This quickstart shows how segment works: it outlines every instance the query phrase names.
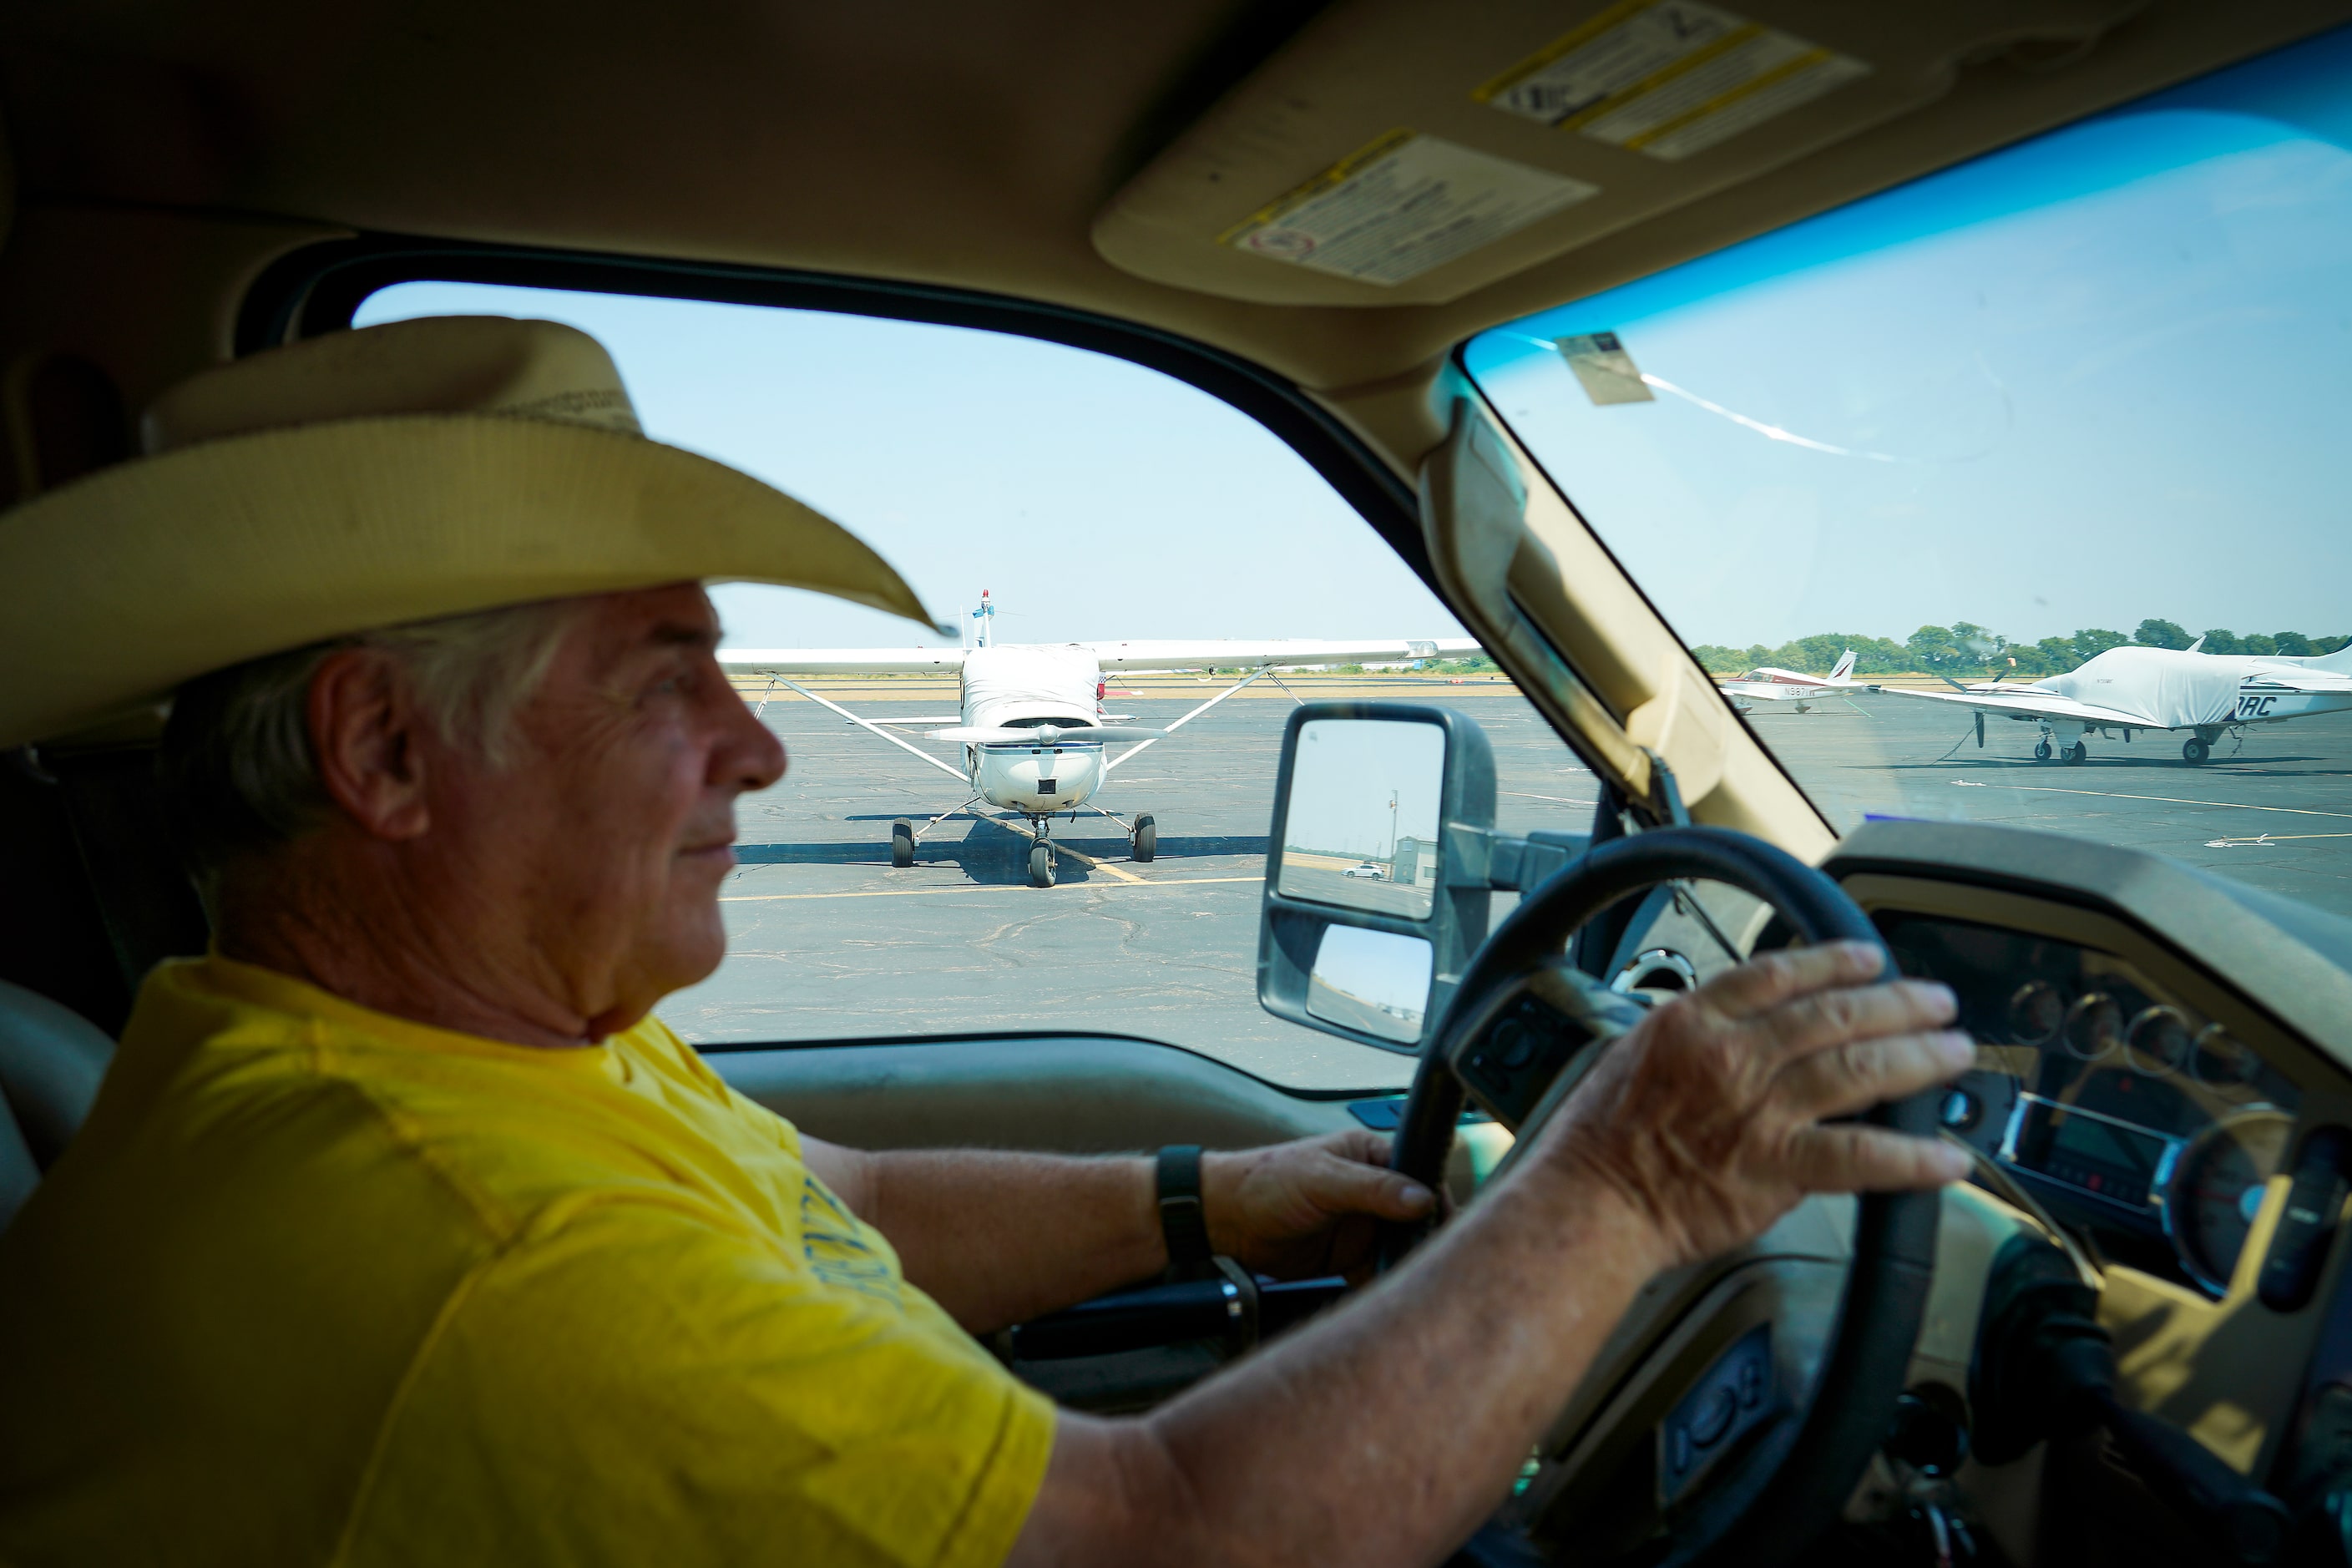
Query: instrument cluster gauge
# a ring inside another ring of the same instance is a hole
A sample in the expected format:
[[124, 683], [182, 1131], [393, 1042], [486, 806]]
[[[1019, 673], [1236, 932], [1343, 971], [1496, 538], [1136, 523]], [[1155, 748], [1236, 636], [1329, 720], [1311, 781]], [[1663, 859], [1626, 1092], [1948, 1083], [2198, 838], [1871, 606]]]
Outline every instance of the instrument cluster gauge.
[[2067, 1019], [2065, 997], [2049, 982], [2035, 980], [2021, 986], [2012, 994], [2008, 1007], [2008, 1023], [2018, 1043], [2033, 1046], [2045, 1045], [2054, 1038]]
[[2265, 1106], [2238, 1112], [2204, 1130], [2182, 1150], [2163, 1194], [2163, 1226], [2187, 1275], [2216, 1298], [2224, 1296], [2265, 1194], [2268, 1181], [2284, 1164], [2293, 1124], [2291, 1117]]
[[2188, 1018], [2179, 1008], [2158, 1005], [2143, 1009], [2132, 1021], [2125, 1038], [2127, 1063], [2137, 1072], [2151, 1077], [2167, 1077], [2188, 1066], [2194, 1045], [2194, 1035]]
[[2190, 1075], [2200, 1082], [2216, 1089], [2238, 1088], [2251, 1082], [2261, 1068], [2261, 1061], [2252, 1050], [2218, 1024], [2209, 1026], [2195, 1037], [2190, 1056]]
[[2126, 1031], [2123, 1010], [2112, 996], [2095, 991], [2079, 997], [2067, 1011], [2061, 1033], [2062, 1042], [2069, 1054], [2083, 1061], [2099, 1061], [2111, 1054], [2121, 1042]]

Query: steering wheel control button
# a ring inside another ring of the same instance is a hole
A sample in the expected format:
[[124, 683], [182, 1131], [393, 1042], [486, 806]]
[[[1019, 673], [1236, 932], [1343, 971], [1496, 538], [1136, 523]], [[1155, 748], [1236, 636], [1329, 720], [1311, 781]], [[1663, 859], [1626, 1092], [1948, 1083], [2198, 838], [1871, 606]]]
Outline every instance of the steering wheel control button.
[[1761, 1359], [1745, 1357], [1739, 1363], [1738, 1378], [1738, 1403], [1741, 1408], [1752, 1410], [1761, 1405], [1769, 1387], [1769, 1368]]
[[1976, 1127], [1982, 1119], [1982, 1105], [1976, 1096], [1962, 1088], [1956, 1087], [1947, 1091], [1940, 1104], [1938, 1115], [1941, 1125], [1955, 1131], [1967, 1131]]
[[1589, 1034], [1537, 996], [1526, 995], [1508, 1007], [1486, 1028], [1483, 1038], [1460, 1059], [1456, 1069], [1467, 1088], [1496, 1114], [1513, 1123], [1524, 1119]]
[[2330, 1125], [2309, 1134], [2294, 1164], [2286, 1203], [2260, 1275], [2259, 1295], [2263, 1305], [2277, 1312], [2297, 1311], [2309, 1302], [2334, 1239], [2339, 1214], [2347, 1195], [2347, 1165], [2352, 1165], [2352, 1131]]
[[1727, 1435], [1741, 1407], [1738, 1391], [1730, 1386], [1719, 1384], [1707, 1389], [1695, 1412], [1688, 1431], [1692, 1445], [1702, 1449], [1712, 1447]]
[[1670, 1504], [1678, 1499], [1716, 1456], [1731, 1448], [1744, 1434], [1759, 1425], [1770, 1412], [1773, 1384], [1770, 1324], [1759, 1324], [1722, 1352], [1684, 1395], [1659, 1428], [1659, 1471], [1661, 1501]]

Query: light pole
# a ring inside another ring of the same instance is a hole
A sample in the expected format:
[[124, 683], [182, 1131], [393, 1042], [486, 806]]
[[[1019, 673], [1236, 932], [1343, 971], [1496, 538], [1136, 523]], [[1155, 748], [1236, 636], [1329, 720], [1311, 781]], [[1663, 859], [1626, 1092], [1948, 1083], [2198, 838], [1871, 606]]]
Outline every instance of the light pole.
[[1398, 853], [1397, 834], [1398, 814], [1398, 794], [1392, 790], [1391, 802], [1391, 832], [1389, 856], [1391, 880], [1394, 880]]

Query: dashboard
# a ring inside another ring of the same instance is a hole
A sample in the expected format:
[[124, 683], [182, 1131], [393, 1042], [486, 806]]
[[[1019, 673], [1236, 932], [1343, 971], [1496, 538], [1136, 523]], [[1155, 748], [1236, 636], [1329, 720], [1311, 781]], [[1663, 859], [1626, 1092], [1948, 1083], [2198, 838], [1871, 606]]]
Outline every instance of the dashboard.
[[2302, 1096], [2295, 1084], [2237, 1034], [2129, 961], [2067, 941], [1944, 917], [1886, 912], [1878, 921], [1902, 970], [1951, 985], [1959, 1000], [1960, 1024], [1978, 1042], [1977, 1066], [1948, 1090], [1940, 1108], [1943, 1125], [2113, 1260], [2221, 1299], [2228, 1293], [2272, 1179], [2284, 1166]]

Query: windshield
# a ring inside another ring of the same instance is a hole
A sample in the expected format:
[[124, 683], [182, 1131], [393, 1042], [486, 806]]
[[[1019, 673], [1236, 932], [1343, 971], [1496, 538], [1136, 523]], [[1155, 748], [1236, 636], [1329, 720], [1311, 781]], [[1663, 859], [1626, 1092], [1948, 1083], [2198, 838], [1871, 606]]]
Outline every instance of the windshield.
[[2167, 853], [2338, 911], [2352, 910], [2352, 652], [2328, 660], [2352, 630], [2352, 33], [2337, 32], [1655, 276], [1483, 333], [1463, 358], [1488, 400], [1746, 713], [1746, 721], [1842, 832], [1875, 814], [2008, 822]]
[[[1494, 742], [1505, 829], [1587, 830], [1596, 797], [1592, 777], [1392, 551], [1297, 454], [1238, 410], [1170, 377], [1106, 356], [1003, 334], [796, 310], [422, 281], [374, 294], [357, 322], [470, 312], [546, 318], [582, 327], [611, 349], [647, 434], [742, 468], [822, 509], [876, 546], [961, 637], [807, 592], [737, 584], [715, 589], [736, 684], [787, 746], [787, 775], [738, 807], [738, 866], [721, 890], [730, 953], [717, 975], [662, 1003], [660, 1016], [698, 1046], [1044, 1031], [1145, 1037], [1206, 1053], [1285, 1087], [1322, 1091], [1402, 1088], [1415, 1059], [1274, 1018], [1256, 1001], [1259, 910], [1280, 738], [1298, 700], [1346, 697], [1451, 706], [1476, 719]], [[1251, 647], [1299, 637], [1395, 646], [1312, 667], [1264, 660]], [[1031, 885], [1031, 822], [978, 793], [1034, 804], [1049, 778], [1050, 887]], [[1149, 668], [1122, 668], [1111, 645], [1139, 639], [1229, 639]], [[1125, 728], [1108, 746], [1029, 744], [1041, 725]], [[1394, 879], [1401, 858], [1395, 835], [1361, 847], [1364, 880]]]

